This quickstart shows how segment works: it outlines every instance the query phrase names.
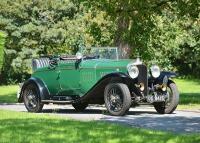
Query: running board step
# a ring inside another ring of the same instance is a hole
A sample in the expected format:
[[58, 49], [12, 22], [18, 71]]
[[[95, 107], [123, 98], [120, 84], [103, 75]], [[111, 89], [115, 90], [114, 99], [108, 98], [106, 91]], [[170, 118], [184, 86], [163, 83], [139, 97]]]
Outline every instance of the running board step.
[[70, 104], [74, 101], [73, 100], [69, 101], [71, 100], [67, 101], [63, 101], [53, 100], [41, 100], [42, 103], [51, 103], [64, 104]]

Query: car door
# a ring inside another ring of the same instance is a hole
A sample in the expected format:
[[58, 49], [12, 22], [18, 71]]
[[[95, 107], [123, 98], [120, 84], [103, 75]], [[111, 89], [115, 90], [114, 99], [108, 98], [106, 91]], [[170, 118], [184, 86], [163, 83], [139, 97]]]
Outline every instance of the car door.
[[59, 80], [60, 88], [59, 95], [66, 95], [70, 96], [73, 95], [71, 96], [79, 95], [80, 91], [80, 83], [79, 85], [80, 77], [80, 72], [78, 68], [76, 68], [75, 63], [77, 61], [73, 60], [64, 60], [59, 63], [59, 72], [60, 70], [59, 76]]
[[37, 75], [43, 80], [45, 84], [48, 88], [49, 91], [51, 95], [57, 95], [60, 89], [59, 78], [59, 72], [60, 74], [59, 68], [56, 60], [55, 62], [49, 65], [49, 66], [42, 69], [40, 70], [43, 72], [37, 72]]

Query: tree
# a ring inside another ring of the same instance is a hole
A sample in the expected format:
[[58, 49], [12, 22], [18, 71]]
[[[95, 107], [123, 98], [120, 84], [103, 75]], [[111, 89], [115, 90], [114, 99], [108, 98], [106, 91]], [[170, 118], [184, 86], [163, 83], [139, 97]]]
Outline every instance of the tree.
[[1, 71], [3, 63], [3, 59], [4, 49], [5, 35], [3, 32], [0, 32], [0, 74], [1, 76]]
[[162, 14], [167, 11], [172, 12], [170, 11], [175, 11], [173, 16], [178, 16], [188, 15], [191, 17], [198, 18], [199, 14], [199, 0], [163, 0], [159, 1], [155, 0], [122, 0], [124, 1], [118, 0], [100, 0], [102, 1], [87, 0], [91, 3], [88, 5], [94, 5], [101, 10], [106, 11], [108, 15], [112, 17], [115, 22], [117, 26], [117, 30], [115, 32], [115, 45], [119, 47], [124, 54], [121, 56], [126, 58], [130, 56], [130, 53], [139, 53], [144, 58], [148, 59], [152, 56], [148, 54], [151, 53], [148, 49], [150, 39], [153, 38], [151, 34], [152, 30], [156, 29], [156, 24], [154, 20], [155, 16], [162, 16], [164, 20], [166, 17]]
[[126, 58], [130, 57], [131, 53], [130, 51], [134, 52], [134, 50], [146, 51], [147, 47], [147, 43], [146, 42], [148, 41], [149, 33], [153, 27], [154, 26], [150, 18], [155, 13], [159, 11], [164, 7], [167, 2], [168, 1], [158, 1], [152, 0], [148, 1], [144, 0], [137, 1], [137, 0], [133, 1], [127, 0], [122, 1], [120, 0], [106, 0], [95, 2], [97, 1], [89, 0], [90, 2], [89, 6], [90, 5], [94, 5], [98, 8], [107, 12], [108, 15], [112, 17], [113, 21], [115, 21], [117, 28], [115, 32], [115, 45], [120, 48], [121, 53], [121, 58]]
[[90, 9], [85, 9], [82, 4], [76, 1], [70, 0], [45, 0], [47, 1], [39, 0], [23, 0], [25, 1], [17, 0], [6, 0], [0, 3], [0, 29], [7, 33], [8, 37], [7, 35], [5, 46], [6, 50], [5, 55], [6, 60], [5, 60], [3, 68], [3, 72], [5, 79], [10, 79], [12, 82], [14, 78], [20, 81], [26, 78], [30, 75], [31, 71], [30, 64], [31, 66], [31, 58], [36, 57], [40, 55], [63, 54], [70, 54], [74, 53], [82, 46], [106, 45], [111, 42], [110, 37], [112, 36], [109, 31], [112, 30], [111, 24], [107, 22], [108, 17], [105, 17], [105, 12], [97, 11], [93, 14]]
[[0, 3], [0, 30], [4, 31], [7, 35], [5, 43], [5, 59], [3, 65], [3, 72], [5, 79], [16, 80], [20, 81], [28, 77], [31, 72], [30, 66], [31, 58], [41, 56], [39, 55], [59, 54], [63, 53], [68, 54], [73, 54], [82, 46], [118, 46], [121, 54], [120, 58], [126, 58], [140, 56], [147, 64], [158, 63], [172, 70], [187, 71], [184, 75], [192, 70], [193, 74], [198, 75], [200, 70], [199, 50], [200, 12], [199, 7], [200, 3], [199, 0], [122, 0], [103, 0], [99, 1], [93, 0], [41, 0], [12, 0], [5, 0]]
[[179, 70], [180, 73], [188, 74], [192, 74], [198, 76], [200, 67], [199, 57], [199, 41], [200, 21], [199, 23], [200, 15], [199, 16], [200, 10], [199, 8], [200, 4], [200, 0], [160, 0], [162, 1], [152, 0], [147, 1], [145, 0], [131, 0], [105, 0], [99, 1], [89, 0], [91, 5], [95, 6], [99, 9], [103, 10], [111, 17], [114, 22], [116, 26], [115, 37], [114, 44], [120, 48], [122, 53], [121, 57], [124, 58], [130, 57], [135, 57], [139, 55], [149, 64], [155, 63], [160, 64], [166, 69], [175, 70], [175, 71]]

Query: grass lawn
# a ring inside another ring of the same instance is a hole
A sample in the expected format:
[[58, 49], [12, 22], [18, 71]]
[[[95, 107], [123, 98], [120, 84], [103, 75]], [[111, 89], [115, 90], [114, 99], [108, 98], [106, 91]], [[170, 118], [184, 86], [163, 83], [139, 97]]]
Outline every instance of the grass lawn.
[[178, 109], [196, 109], [200, 110], [200, 80], [194, 80], [180, 79], [176, 79], [175, 81], [177, 84], [180, 94], [180, 100], [179, 104]]
[[0, 103], [13, 103], [17, 102], [17, 99], [16, 99], [18, 87], [17, 85], [11, 85], [9, 86], [0, 86]]
[[[196, 109], [200, 110], [200, 80], [192, 80], [180, 79], [176, 79], [175, 81], [179, 89], [180, 93], [180, 102], [178, 108], [179, 109]], [[13, 85], [9, 86], [0, 86], [0, 103], [12, 103], [16, 102], [16, 94], [18, 87], [17, 85]]]
[[67, 120], [60, 117], [55, 117], [47, 115], [38, 114], [7, 111], [0, 110], [0, 142], [13, 142], [17, 143], [26, 142], [37, 143], [44, 142], [48, 142], [48, 143], [52, 142], [81, 143], [132, 143], [130, 142], [139, 143], [196, 143], [200, 141], [200, 134], [182, 135], [184, 134], [174, 134], [166, 132], [156, 131], [127, 127], [115, 124], [94, 121], [90, 122], [84, 122], [71, 120]]

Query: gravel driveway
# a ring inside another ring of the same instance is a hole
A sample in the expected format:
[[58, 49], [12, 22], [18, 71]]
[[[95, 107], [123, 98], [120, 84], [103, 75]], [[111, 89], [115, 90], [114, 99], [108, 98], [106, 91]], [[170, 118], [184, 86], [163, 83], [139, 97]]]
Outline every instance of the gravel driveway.
[[[48, 114], [60, 116], [77, 120], [87, 121], [94, 120], [106, 121], [111, 122], [118, 123], [134, 127], [141, 127], [151, 129], [167, 131], [178, 133], [200, 133], [200, 112], [181, 111], [177, 111], [176, 110], [174, 114], [169, 114], [161, 115], [156, 113], [154, 109], [154, 108], [147, 106], [143, 106], [135, 108], [131, 108], [129, 112], [126, 116], [121, 117], [109, 116], [106, 111], [106, 109], [102, 106], [89, 106], [85, 111], [80, 113], [76, 113], [72, 106], [67, 105], [63, 106], [55, 105], [45, 105], [44, 108], [43, 113], [39, 113], [42, 114]], [[26, 110], [23, 104], [9, 105], [0, 104], [0, 109], [12, 110], [13, 111], [26, 112]]]

